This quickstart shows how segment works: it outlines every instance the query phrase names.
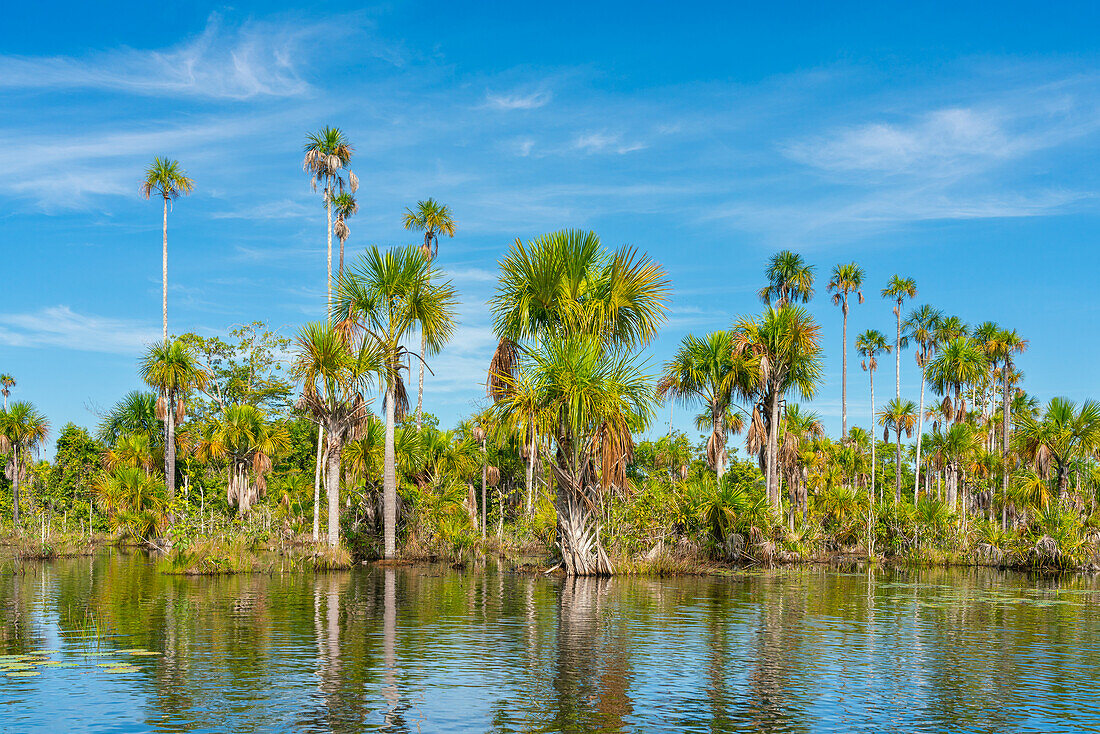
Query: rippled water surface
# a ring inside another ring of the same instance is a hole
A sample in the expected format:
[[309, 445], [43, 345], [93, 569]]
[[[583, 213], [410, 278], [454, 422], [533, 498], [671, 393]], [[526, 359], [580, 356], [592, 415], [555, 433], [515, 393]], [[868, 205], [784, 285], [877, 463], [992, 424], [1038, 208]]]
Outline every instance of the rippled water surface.
[[784, 570], [724, 578], [573, 580], [432, 567], [359, 569], [333, 574], [188, 578], [159, 575], [143, 555], [107, 555], [42, 564], [0, 565], [0, 732], [215, 732], [322, 731], [499, 732], [603, 731], [607, 732], [1100, 731], [1100, 584], [1088, 577], [1055, 578], [970, 570], [915, 570], [839, 573], [815, 569]]

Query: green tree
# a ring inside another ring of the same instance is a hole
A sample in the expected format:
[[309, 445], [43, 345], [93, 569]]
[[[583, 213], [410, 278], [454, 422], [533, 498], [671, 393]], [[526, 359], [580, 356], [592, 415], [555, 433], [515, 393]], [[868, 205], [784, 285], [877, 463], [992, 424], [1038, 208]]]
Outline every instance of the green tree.
[[893, 312], [896, 318], [896, 339], [894, 348], [896, 365], [896, 390], [895, 399], [900, 402], [900, 356], [902, 348], [907, 346], [907, 340], [902, 331], [902, 305], [905, 299], [911, 299], [916, 297], [917, 291], [915, 280], [911, 278], [903, 278], [895, 273], [882, 291], [883, 297], [894, 301]]
[[7, 410], [9, 395], [10, 397], [11, 388], [16, 385], [16, 380], [12, 375], [4, 373], [6, 374], [0, 374], [0, 394], [2, 394], [4, 403], [4, 410]]
[[13, 502], [13, 523], [17, 529], [20, 525], [20, 485], [27, 475], [28, 455], [36, 451], [46, 441], [49, 431], [49, 423], [45, 416], [29, 402], [19, 401], [11, 403], [10, 407], [0, 413], [0, 452], [9, 454], [5, 476], [12, 482]]
[[966, 419], [967, 409], [964, 393], [966, 387], [979, 381], [985, 375], [988, 363], [986, 352], [975, 340], [967, 336], [958, 336], [941, 342], [936, 356], [929, 366], [929, 377], [934, 390], [943, 397], [941, 408], [947, 420], [959, 423]]
[[914, 505], [917, 505], [920, 483], [920, 473], [924, 417], [925, 411], [925, 394], [928, 364], [934, 355], [937, 343], [936, 332], [942, 313], [928, 305], [923, 305], [910, 313], [903, 327], [908, 338], [917, 344], [916, 361], [921, 370], [921, 386], [917, 422], [917, 440], [915, 466], [914, 497]]
[[355, 196], [349, 192], [342, 192], [335, 195], [332, 202], [336, 215], [336, 221], [333, 225], [333, 232], [340, 241], [340, 248], [338, 270], [338, 278], [343, 276], [344, 266], [345, 244], [350, 235], [350, 229], [347, 224], [347, 219], [358, 213], [358, 205]]
[[143, 381], [158, 392], [156, 407], [157, 417], [164, 425], [164, 466], [165, 484], [169, 502], [175, 498], [176, 440], [176, 426], [183, 421], [187, 396], [192, 390], [203, 389], [208, 376], [199, 364], [193, 348], [180, 340], [153, 343], [139, 363], [139, 372]]
[[236, 506], [240, 513], [247, 514], [252, 506], [264, 495], [267, 487], [266, 475], [271, 470], [273, 457], [288, 450], [290, 446], [289, 433], [284, 425], [270, 422], [263, 411], [250, 404], [230, 405], [213, 424], [209, 437], [210, 447], [209, 454], [227, 459], [229, 470], [227, 494], [230, 506]]
[[101, 447], [85, 429], [70, 422], [63, 427], [57, 438], [55, 456], [47, 484], [47, 492], [56, 502], [63, 503], [75, 509], [77, 502], [83, 499], [90, 502], [93, 498], [95, 479], [100, 469], [101, 459]]
[[1100, 403], [1092, 400], [1084, 401], [1078, 410], [1077, 404], [1063, 397], [1055, 397], [1049, 401], [1040, 419], [1027, 415], [1018, 415], [1015, 427], [1020, 451], [1032, 461], [1042, 475], [1047, 476], [1052, 467], [1056, 473], [1059, 503], [1063, 502], [1068, 489], [1070, 471], [1074, 462], [1089, 456], [1100, 447]]
[[169, 202], [181, 195], [188, 195], [193, 191], [194, 183], [183, 171], [178, 161], [157, 156], [146, 170], [140, 189], [146, 201], [154, 194], [159, 195], [163, 200], [162, 288], [163, 341], [168, 341], [167, 311], [168, 267], [168, 242], [167, 227]]
[[813, 295], [813, 267], [806, 264], [801, 256], [785, 249], [771, 258], [765, 272], [768, 283], [760, 292], [760, 298], [766, 304], [781, 308], [793, 302], [807, 303]]
[[900, 400], [896, 398], [887, 403], [878, 415], [879, 425], [884, 427], [886, 432], [892, 431], [895, 435], [896, 440], [895, 455], [895, 503], [900, 503], [901, 497], [901, 436], [903, 432], [911, 439], [918, 420], [918, 407], [912, 400]]
[[864, 271], [857, 263], [853, 262], [846, 264], [839, 264], [834, 267], [828, 288], [832, 293], [832, 304], [841, 306], [843, 319], [842, 342], [842, 436], [847, 436], [847, 367], [848, 363], [847, 340], [847, 330], [849, 310], [849, 295], [855, 293], [861, 305], [864, 301], [862, 290]]
[[743, 317], [733, 326], [733, 354], [735, 359], [746, 360], [745, 374], [751, 377], [750, 391], [757, 399], [753, 417], [754, 426], [762, 424], [766, 428], [765, 471], [768, 499], [774, 509], [780, 506], [777, 463], [780, 402], [789, 391], [796, 390], [805, 399], [813, 399], [822, 378], [822, 348], [820, 342], [820, 327], [805, 309], [794, 305], [768, 309], [760, 318]]
[[332, 213], [335, 197], [344, 192], [346, 186], [353, 195], [358, 189], [358, 179], [354, 172], [348, 171], [348, 179], [346, 183], [341, 172], [347, 169], [353, 154], [353, 148], [341, 129], [326, 126], [318, 131], [307, 135], [304, 149], [303, 170], [309, 174], [311, 187], [314, 192], [321, 185], [327, 220], [326, 232], [327, 240], [327, 276], [328, 310], [332, 310], [333, 290], [332, 265], [332, 242], [333, 228]]
[[[449, 207], [431, 198], [418, 202], [415, 209], [407, 208], [404, 218], [404, 228], [408, 230], [424, 232], [424, 241], [421, 250], [428, 262], [434, 261], [438, 254], [438, 238], [440, 234], [453, 238], [456, 230], [456, 225]], [[418, 430], [421, 426], [425, 364], [421, 361], [419, 368], [417, 405], [415, 416], [415, 423]], [[426, 340], [422, 332], [421, 355], [427, 354], [429, 348]]]
[[[383, 503], [385, 558], [392, 558], [396, 552], [396, 488], [394, 434], [397, 418], [406, 412], [408, 403], [406, 390], [401, 373], [405, 368], [405, 359], [410, 353], [403, 344], [413, 328], [418, 325], [424, 342], [432, 353], [436, 353], [449, 341], [455, 330], [456, 293], [449, 281], [443, 281], [420, 250], [410, 247], [383, 252], [372, 246], [340, 282], [335, 307], [336, 318], [343, 333], [357, 338], [364, 348], [379, 354], [383, 387], [385, 392], [386, 432]], [[426, 355], [416, 355], [423, 362]]]
[[[873, 376], [878, 366], [878, 355], [885, 353], [889, 353], [892, 348], [886, 341], [885, 337], [881, 332], [872, 329], [866, 331], [857, 338], [856, 345], [857, 352], [861, 357], [861, 368], [869, 373], [870, 385], [871, 417], [871, 426], [873, 431], [875, 419]], [[875, 441], [872, 435], [871, 442], [871, 475], [870, 498], [869, 506], [873, 506], [876, 494], [875, 473], [876, 463]]]

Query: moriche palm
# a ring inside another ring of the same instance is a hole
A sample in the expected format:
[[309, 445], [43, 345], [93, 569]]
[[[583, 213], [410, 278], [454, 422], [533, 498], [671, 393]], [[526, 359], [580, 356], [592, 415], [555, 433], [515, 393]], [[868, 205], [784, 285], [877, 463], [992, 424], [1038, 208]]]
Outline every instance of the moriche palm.
[[194, 183], [181, 168], [179, 162], [157, 156], [147, 169], [140, 190], [146, 200], [155, 194], [163, 198], [162, 288], [162, 312], [163, 326], [162, 337], [166, 342], [168, 338], [167, 313], [168, 264], [168, 214], [169, 202], [183, 195], [188, 195], [193, 191]]

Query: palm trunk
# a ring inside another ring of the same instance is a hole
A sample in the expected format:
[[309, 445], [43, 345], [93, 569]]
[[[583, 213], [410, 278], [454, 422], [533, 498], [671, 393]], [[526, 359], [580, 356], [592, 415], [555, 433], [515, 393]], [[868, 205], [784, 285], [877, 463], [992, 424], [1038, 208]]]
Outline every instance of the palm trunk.
[[383, 512], [384, 558], [391, 559], [396, 555], [396, 488], [395, 465], [395, 391], [392, 384], [388, 384], [385, 401], [386, 423], [383, 483]]
[[534, 431], [532, 429], [528, 450], [526, 473], [526, 488], [527, 492], [526, 503], [526, 510], [528, 515], [532, 514], [533, 508], [534, 463], [536, 440]]
[[12, 485], [13, 519], [14, 527], [18, 530], [20, 526], [20, 460], [18, 444], [13, 442], [12, 451]]
[[167, 319], [167, 295], [168, 273], [168, 250], [167, 225], [168, 197], [164, 196], [163, 219], [163, 235], [162, 258], [162, 306], [163, 338], [166, 343], [168, 338]]
[[871, 422], [870, 438], [872, 459], [870, 485], [868, 493], [868, 553], [870, 557], [874, 554], [873, 546], [873, 539], [874, 535], [873, 530], [874, 525], [873, 521], [874, 513], [876, 464], [876, 445], [874, 423], [874, 400], [873, 377], [873, 370], [869, 370], [870, 380]]
[[174, 395], [167, 395], [165, 430], [165, 449], [164, 453], [165, 463], [165, 481], [168, 499], [171, 503], [175, 497], [175, 407], [176, 399]]
[[778, 484], [777, 459], [777, 443], [779, 420], [779, 402], [780, 396], [777, 390], [773, 390], [770, 401], [769, 410], [769, 421], [767, 443], [767, 488], [768, 498], [773, 508], [780, 509], [780, 500]]
[[[717, 479], [720, 484], [726, 469], [725, 461], [726, 455], [724, 439], [719, 445], [716, 439], [716, 469]], [[717, 440], [725, 435], [724, 418], [721, 411], [712, 408], [712, 418], [715, 436]]]
[[900, 315], [901, 301], [899, 299], [894, 310], [896, 316], [897, 328], [895, 351], [896, 359], [896, 400], [900, 401], [900, 358], [901, 346], [900, 342], [901, 336], [901, 326]]
[[332, 300], [332, 227], [331, 202], [331, 183], [326, 188], [325, 197], [327, 224], [327, 291], [328, 295], [327, 304], [329, 314], [328, 318], [331, 318]]
[[901, 498], [901, 439], [901, 433], [899, 429], [897, 432], [895, 465], [896, 471], [895, 504], [900, 504]]
[[482, 446], [482, 461], [481, 484], [481, 535], [484, 540], [487, 536], [487, 461], [486, 450], [487, 442], [483, 439]]
[[327, 542], [330, 548], [338, 547], [339, 539], [339, 489], [340, 467], [340, 446], [334, 442], [330, 440], [326, 452], [326, 488], [328, 504], [328, 521]]
[[418, 392], [417, 405], [415, 419], [416, 430], [419, 432], [421, 428], [422, 418], [422, 404], [424, 384], [424, 376], [425, 372], [424, 355], [426, 351], [426, 336], [421, 328], [421, 347], [419, 371], [418, 382]]
[[320, 536], [319, 513], [319, 503], [320, 497], [319, 492], [321, 476], [322, 457], [322, 453], [325, 435], [323, 426], [318, 425], [317, 446], [315, 466], [314, 492], [313, 497], [313, 515], [312, 538], [314, 542], [318, 541]]
[[845, 293], [842, 307], [843, 321], [842, 338], [843, 342], [842, 359], [842, 439], [847, 438], [847, 366], [848, 362], [847, 343], [847, 332], [848, 306], [847, 293]]
[[591, 511], [575, 494], [570, 488], [562, 484], [563, 477], [559, 477], [557, 495], [555, 503], [558, 517], [558, 543], [562, 556], [562, 563], [567, 575], [576, 576], [612, 575], [613, 568], [599, 540], [599, 524], [593, 520]]
[[926, 380], [926, 355], [923, 355], [921, 361], [922, 372], [920, 398], [920, 404], [918, 418], [918, 431], [915, 470], [914, 497], [914, 506], [918, 503], [919, 496], [920, 476], [921, 452], [923, 425], [924, 404]]
[[1009, 470], [1008, 466], [1009, 448], [1010, 406], [1008, 388], [1008, 376], [1009, 368], [1007, 360], [1002, 373], [1002, 389], [1003, 393], [1002, 404], [1002, 511], [1002, 530], [1007, 530], [1007, 499], [1009, 480]]

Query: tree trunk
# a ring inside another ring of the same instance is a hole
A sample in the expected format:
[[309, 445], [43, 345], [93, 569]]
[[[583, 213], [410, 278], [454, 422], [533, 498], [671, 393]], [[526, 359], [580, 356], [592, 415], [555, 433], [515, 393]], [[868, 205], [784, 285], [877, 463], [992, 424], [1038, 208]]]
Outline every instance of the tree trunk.
[[327, 304], [329, 313], [328, 318], [331, 319], [332, 301], [332, 280], [331, 276], [332, 270], [332, 225], [331, 202], [332, 195], [331, 188], [331, 183], [329, 183], [325, 191], [325, 198], [327, 222], [327, 289], [328, 297]]
[[528, 515], [532, 514], [533, 508], [534, 461], [536, 441], [534, 432], [532, 429], [528, 450], [526, 470], [526, 488], [527, 492], [526, 503], [526, 510]]
[[167, 228], [168, 197], [164, 196], [163, 219], [163, 235], [162, 258], [162, 306], [163, 338], [166, 343], [168, 339], [167, 318], [167, 294], [168, 272], [168, 251]]
[[383, 483], [383, 512], [384, 558], [393, 559], [396, 553], [396, 488], [395, 465], [395, 392], [392, 384], [388, 384], [385, 401], [386, 424]]
[[312, 534], [313, 542], [319, 541], [320, 537], [319, 512], [319, 504], [320, 496], [319, 492], [321, 476], [322, 456], [325, 435], [323, 426], [319, 425], [318, 428], [313, 501], [313, 519]]
[[895, 461], [896, 475], [895, 500], [895, 504], [900, 504], [901, 498], [901, 432], [897, 430], [896, 453]]
[[867, 545], [869, 558], [874, 555], [874, 512], [875, 490], [876, 458], [876, 446], [874, 422], [875, 413], [874, 408], [873, 370], [869, 370], [870, 384], [871, 418], [871, 428], [870, 435], [872, 466], [871, 471], [871, 481], [868, 493], [868, 541]]
[[926, 379], [926, 355], [922, 357], [922, 374], [921, 381], [920, 402], [918, 418], [918, 431], [916, 455], [915, 470], [914, 495], [914, 506], [918, 503], [919, 496], [920, 476], [921, 454], [924, 406]]
[[[716, 440], [716, 469], [717, 479], [720, 485], [726, 469], [726, 452], [724, 439], [720, 443]], [[716, 439], [722, 439], [725, 434], [724, 416], [722, 415], [722, 411], [712, 409], [712, 418], [715, 431], [714, 431]]]
[[847, 293], [845, 292], [842, 306], [843, 322], [842, 337], [843, 341], [842, 360], [842, 439], [847, 438], [847, 366], [848, 362], [847, 343], [847, 328], [848, 314], [849, 310]]
[[901, 327], [900, 312], [901, 302], [899, 298], [894, 310], [896, 317], [897, 328], [895, 349], [896, 361], [896, 400], [900, 401], [900, 358], [901, 346], [900, 342], [901, 336]]
[[165, 449], [164, 453], [165, 465], [165, 481], [168, 499], [170, 503], [175, 499], [175, 455], [176, 451], [175, 442], [175, 408], [176, 396], [169, 394], [167, 398], [165, 429]]
[[421, 347], [419, 371], [418, 382], [418, 392], [417, 405], [415, 417], [415, 423], [417, 432], [421, 431], [422, 417], [422, 405], [425, 368], [424, 357], [426, 349], [426, 336], [421, 328]]
[[484, 540], [487, 536], [487, 459], [486, 450], [487, 442], [483, 439], [482, 446], [482, 462], [481, 485], [481, 535]]
[[13, 521], [14, 527], [18, 530], [20, 526], [20, 460], [18, 444], [13, 443], [12, 450], [12, 483]]
[[555, 503], [558, 517], [558, 544], [561, 552], [563, 566], [568, 576], [579, 576], [611, 575], [613, 571], [611, 564], [599, 541], [599, 528], [584, 502], [575, 496], [574, 492], [559, 479], [557, 495]]
[[1002, 511], [1002, 530], [1007, 530], [1007, 498], [1010, 473], [1008, 463], [1009, 453], [1010, 405], [1008, 387], [1008, 374], [1011, 369], [1006, 359], [1002, 375], [1002, 388], [1003, 392], [1002, 409]]
[[773, 390], [770, 397], [769, 414], [770, 418], [768, 429], [766, 459], [767, 463], [766, 480], [768, 499], [772, 507], [778, 510], [780, 506], [780, 500], [778, 484], [777, 459], [777, 444], [779, 421], [779, 401], [780, 397], [778, 391]]
[[340, 457], [341, 447], [336, 442], [330, 441], [326, 451], [326, 489], [328, 504], [328, 520], [327, 543], [330, 548], [336, 548], [339, 542], [339, 491], [340, 469]]

